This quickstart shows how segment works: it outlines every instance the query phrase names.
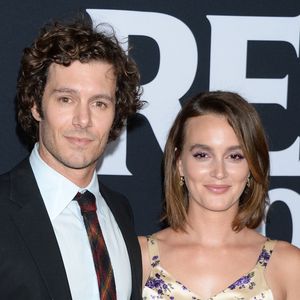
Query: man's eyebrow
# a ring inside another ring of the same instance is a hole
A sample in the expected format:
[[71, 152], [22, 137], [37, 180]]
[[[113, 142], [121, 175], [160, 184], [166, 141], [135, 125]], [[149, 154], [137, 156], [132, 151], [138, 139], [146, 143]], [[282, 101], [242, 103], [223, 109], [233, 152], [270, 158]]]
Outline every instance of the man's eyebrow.
[[[74, 89], [68, 88], [62, 87], [64, 88], [59, 88], [53, 89], [52, 94], [57, 93], [67, 93], [76, 95], [80, 94], [78, 93], [80, 92]], [[109, 101], [114, 102], [116, 98], [111, 96], [107, 94], [102, 93], [104, 94], [97, 94], [91, 97], [90, 100], [105, 99]]]
[[95, 95], [90, 98], [90, 100], [100, 100], [102, 99], [107, 100], [113, 103], [115, 102], [115, 97], [113, 97], [107, 94], [97, 94], [99, 95]]
[[65, 93], [78, 94], [79, 92], [77, 90], [69, 88], [61, 87], [63, 88], [59, 88], [53, 89], [52, 93], [54, 94], [55, 93]]

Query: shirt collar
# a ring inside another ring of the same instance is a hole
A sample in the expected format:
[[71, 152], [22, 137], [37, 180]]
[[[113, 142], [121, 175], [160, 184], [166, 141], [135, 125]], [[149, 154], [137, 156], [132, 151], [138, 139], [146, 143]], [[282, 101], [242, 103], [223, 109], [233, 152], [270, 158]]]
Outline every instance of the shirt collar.
[[84, 188], [79, 187], [68, 179], [56, 171], [43, 161], [39, 154], [38, 149], [39, 145], [40, 144], [36, 143], [33, 149], [29, 158], [30, 163], [36, 180], [50, 219], [52, 221], [66, 208], [76, 195], [78, 191], [82, 191], [87, 189], [96, 195], [99, 193], [99, 189], [97, 177], [96, 172], [94, 172], [92, 179], [88, 186]]

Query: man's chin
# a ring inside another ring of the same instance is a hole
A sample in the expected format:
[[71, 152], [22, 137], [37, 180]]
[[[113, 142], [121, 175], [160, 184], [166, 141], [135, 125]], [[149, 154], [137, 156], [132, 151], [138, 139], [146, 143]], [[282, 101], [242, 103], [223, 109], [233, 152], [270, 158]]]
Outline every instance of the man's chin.
[[73, 160], [68, 160], [61, 162], [65, 165], [64, 166], [70, 169], [79, 170], [96, 167], [96, 164], [97, 160], [87, 160], [71, 159]]

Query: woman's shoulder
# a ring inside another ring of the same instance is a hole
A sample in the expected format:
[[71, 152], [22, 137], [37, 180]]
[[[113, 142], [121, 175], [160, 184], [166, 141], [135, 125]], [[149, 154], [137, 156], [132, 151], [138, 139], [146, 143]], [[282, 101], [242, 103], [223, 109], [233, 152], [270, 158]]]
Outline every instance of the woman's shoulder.
[[147, 247], [148, 241], [150, 239], [159, 240], [163, 240], [168, 234], [169, 228], [168, 228], [161, 230], [151, 234], [143, 236], [138, 236], [138, 239], [142, 247]]
[[[138, 238], [140, 245], [142, 255], [143, 269], [143, 286], [144, 286], [148, 278], [151, 271], [151, 263], [152, 261], [150, 257], [155, 251], [158, 252], [158, 248], [153, 246], [153, 244], [151, 247], [151, 243], [153, 243], [153, 241], [158, 241], [160, 242], [164, 240], [168, 233], [168, 229], [164, 229], [153, 234], [145, 236], [139, 236]], [[150, 240], [150, 244], [149, 246], [149, 242]]]
[[138, 237], [139, 241], [143, 243], [143, 244], [147, 243], [147, 240], [152, 239], [158, 241], [163, 241], [167, 239], [171, 236], [172, 236], [173, 231], [170, 227], [163, 229], [154, 233], [144, 236], [140, 236]]
[[280, 265], [282, 270], [289, 274], [294, 271], [298, 274], [298, 278], [300, 278], [300, 249], [297, 247], [287, 242], [283, 241], [277, 241], [274, 250], [274, 261], [279, 268]]
[[166, 235], [166, 231], [168, 231], [168, 228], [167, 228], [152, 234], [143, 236], [138, 236], [138, 238], [143, 256], [145, 256], [145, 258], [149, 256], [149, 241], [159, 241], [163, 240]]
[[160, 245], [162, 245], [169, 242], [167, 241], [174, 235], [174, 231], [170, 228], [166, 228], [166, 229], [161, 230], [150, 235], [144, 236], [139, 236], [138, 238], [143, 256], [145, 256], [145, 258], [149, 256], [149, 242], [153, 244]]
[[[300, 249], [297, 247], [285, 241], [281, 241], [277, 240], [275, 245], [273, 253], [275, 262], [281, 265], [284, 261], [284, 265], [287, 264], [300, 264]], [[297, 266], [300, 267], [300, 265]]]
[[300, 277], [300, 249], [297, 247], [285, 241], [284, 241], [276, 240], [274, 246], [272, 253], [272, 257], [270, 261], [269, 268], [271, 270], [277, 273], [279, 272], [283, 276], [287, 275], [291, 275], [291, 272], [298, 272], [298, 273]]

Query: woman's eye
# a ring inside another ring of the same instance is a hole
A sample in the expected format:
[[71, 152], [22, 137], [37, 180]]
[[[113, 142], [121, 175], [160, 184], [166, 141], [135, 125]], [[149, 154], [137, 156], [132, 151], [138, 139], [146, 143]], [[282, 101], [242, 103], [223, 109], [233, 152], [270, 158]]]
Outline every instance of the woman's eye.
[[234, 153], [236, 154], [231, 154], [230, 157], [231, 159], [236, 160], [240, 160], [244, 159], [244, 156], [243, 155], [239, 153]]
[[208, 157], [208, 153], [204, 152], [196, 152], [198, 153], [194, 153], [193, 156], [194, 157], [198, 159], [208, 158], [206, 157]]

